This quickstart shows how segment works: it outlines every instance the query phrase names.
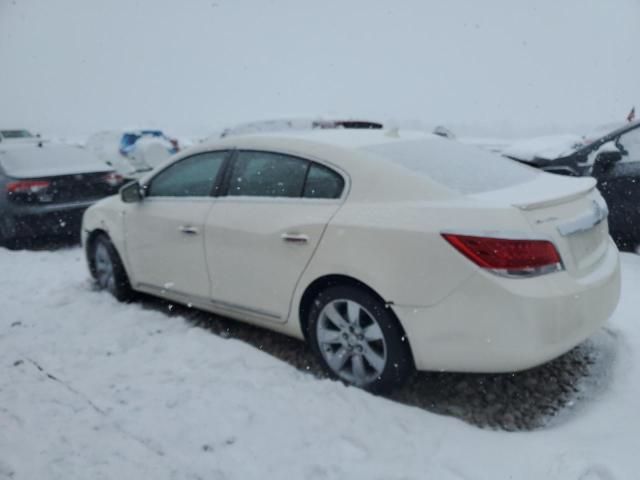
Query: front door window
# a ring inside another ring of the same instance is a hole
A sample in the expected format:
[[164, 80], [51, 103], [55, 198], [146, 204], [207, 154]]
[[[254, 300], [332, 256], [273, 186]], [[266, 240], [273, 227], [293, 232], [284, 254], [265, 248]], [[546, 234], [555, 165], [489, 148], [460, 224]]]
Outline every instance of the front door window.
[[227, 153], [224, 150], [199, 154], [189, 157], [172, 165], [155, 176], [148, 187], [147, 196], [154, 197], [197, 197], [208, 196], [213, 193], [215, 183]]

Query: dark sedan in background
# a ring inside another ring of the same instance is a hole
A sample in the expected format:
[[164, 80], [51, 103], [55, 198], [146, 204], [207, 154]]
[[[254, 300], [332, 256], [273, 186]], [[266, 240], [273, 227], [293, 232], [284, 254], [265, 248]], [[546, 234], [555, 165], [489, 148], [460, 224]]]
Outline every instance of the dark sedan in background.
[[122, 177], [83, 148], [73, 146], [43, 142], [31, 144], [13, 145], [3, 142], [0, 146], [0, 245], [13, 246], [23, 240], [52, 235], [78, 235], [83, 211], [99, 199], [116, 193], [123, 182]]
[[585, 145], [555, 158], [546, 158], [539, 156], [524, 159], [509, 154], [508, 157], [550, 172], [564, 175], [579, 176], [591, 175], [596, 178], [600, 192], [607, 202], [609, 209], [609, 226], [612, 237], [621, 250], [637, 251], [640, 244], [640, 121], [626, 123], [627, 124], [593, 140], [587, 140]]

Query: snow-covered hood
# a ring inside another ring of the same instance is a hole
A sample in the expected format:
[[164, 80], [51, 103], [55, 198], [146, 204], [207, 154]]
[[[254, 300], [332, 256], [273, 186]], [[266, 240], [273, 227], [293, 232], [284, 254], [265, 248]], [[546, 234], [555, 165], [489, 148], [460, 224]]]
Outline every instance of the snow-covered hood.
[[531, 162], [537, 159], [553, 160], [571, 153], [577, 148], [584, 146], [584, 140], [580, 135], [570, 134], [545, 136], [516, 142], [503, 149], [503, 155], [526, 162]]
[[15, 145], [10, 147], [3, 145], [0, 149], [0, 166], [7, 175], [14, 178], [33, 178], [85, 173], [104, 172], [113, 170], [96, 158], [89, 152], [82, 148], [67, 145], [45, 144], [41, 147], [34, 145]]

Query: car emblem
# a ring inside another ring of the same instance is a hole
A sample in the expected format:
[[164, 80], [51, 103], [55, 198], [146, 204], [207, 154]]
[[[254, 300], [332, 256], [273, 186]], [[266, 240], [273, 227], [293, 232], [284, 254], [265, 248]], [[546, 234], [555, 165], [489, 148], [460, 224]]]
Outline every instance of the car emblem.
[[607, 218], [609, 212], [606, 204], [593, 199], [591, 212], [586, 214], [580, 215], [557, 226], [558, 232], [563, 236], [568, 236], [577, 233], [587, 231], [599, 224]]

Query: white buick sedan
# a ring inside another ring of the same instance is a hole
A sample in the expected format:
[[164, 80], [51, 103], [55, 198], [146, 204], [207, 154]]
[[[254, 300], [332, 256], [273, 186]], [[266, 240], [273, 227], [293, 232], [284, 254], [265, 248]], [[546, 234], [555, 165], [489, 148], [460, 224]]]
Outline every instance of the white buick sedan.
[[606, 321], [618, 302], [620, 281], [618, 253], [607, 232], [607, 208], [591, 179], [554, 176], [437, 136], [411, 132], [341, 130], [299, 134], [239, 136], [200, 145], [182, 153], [114, 196], [92, 206], [83, 217], [83, 240], [91, 272], [98, 284], [123, 301], [138, 290], [308, 340], [325, 367], [340, 380], [374, 391], [388, 390], [400, 384], [413, 369], [477, 372], [506, 372], [530, 368], [554, 358], [583, 341]]

